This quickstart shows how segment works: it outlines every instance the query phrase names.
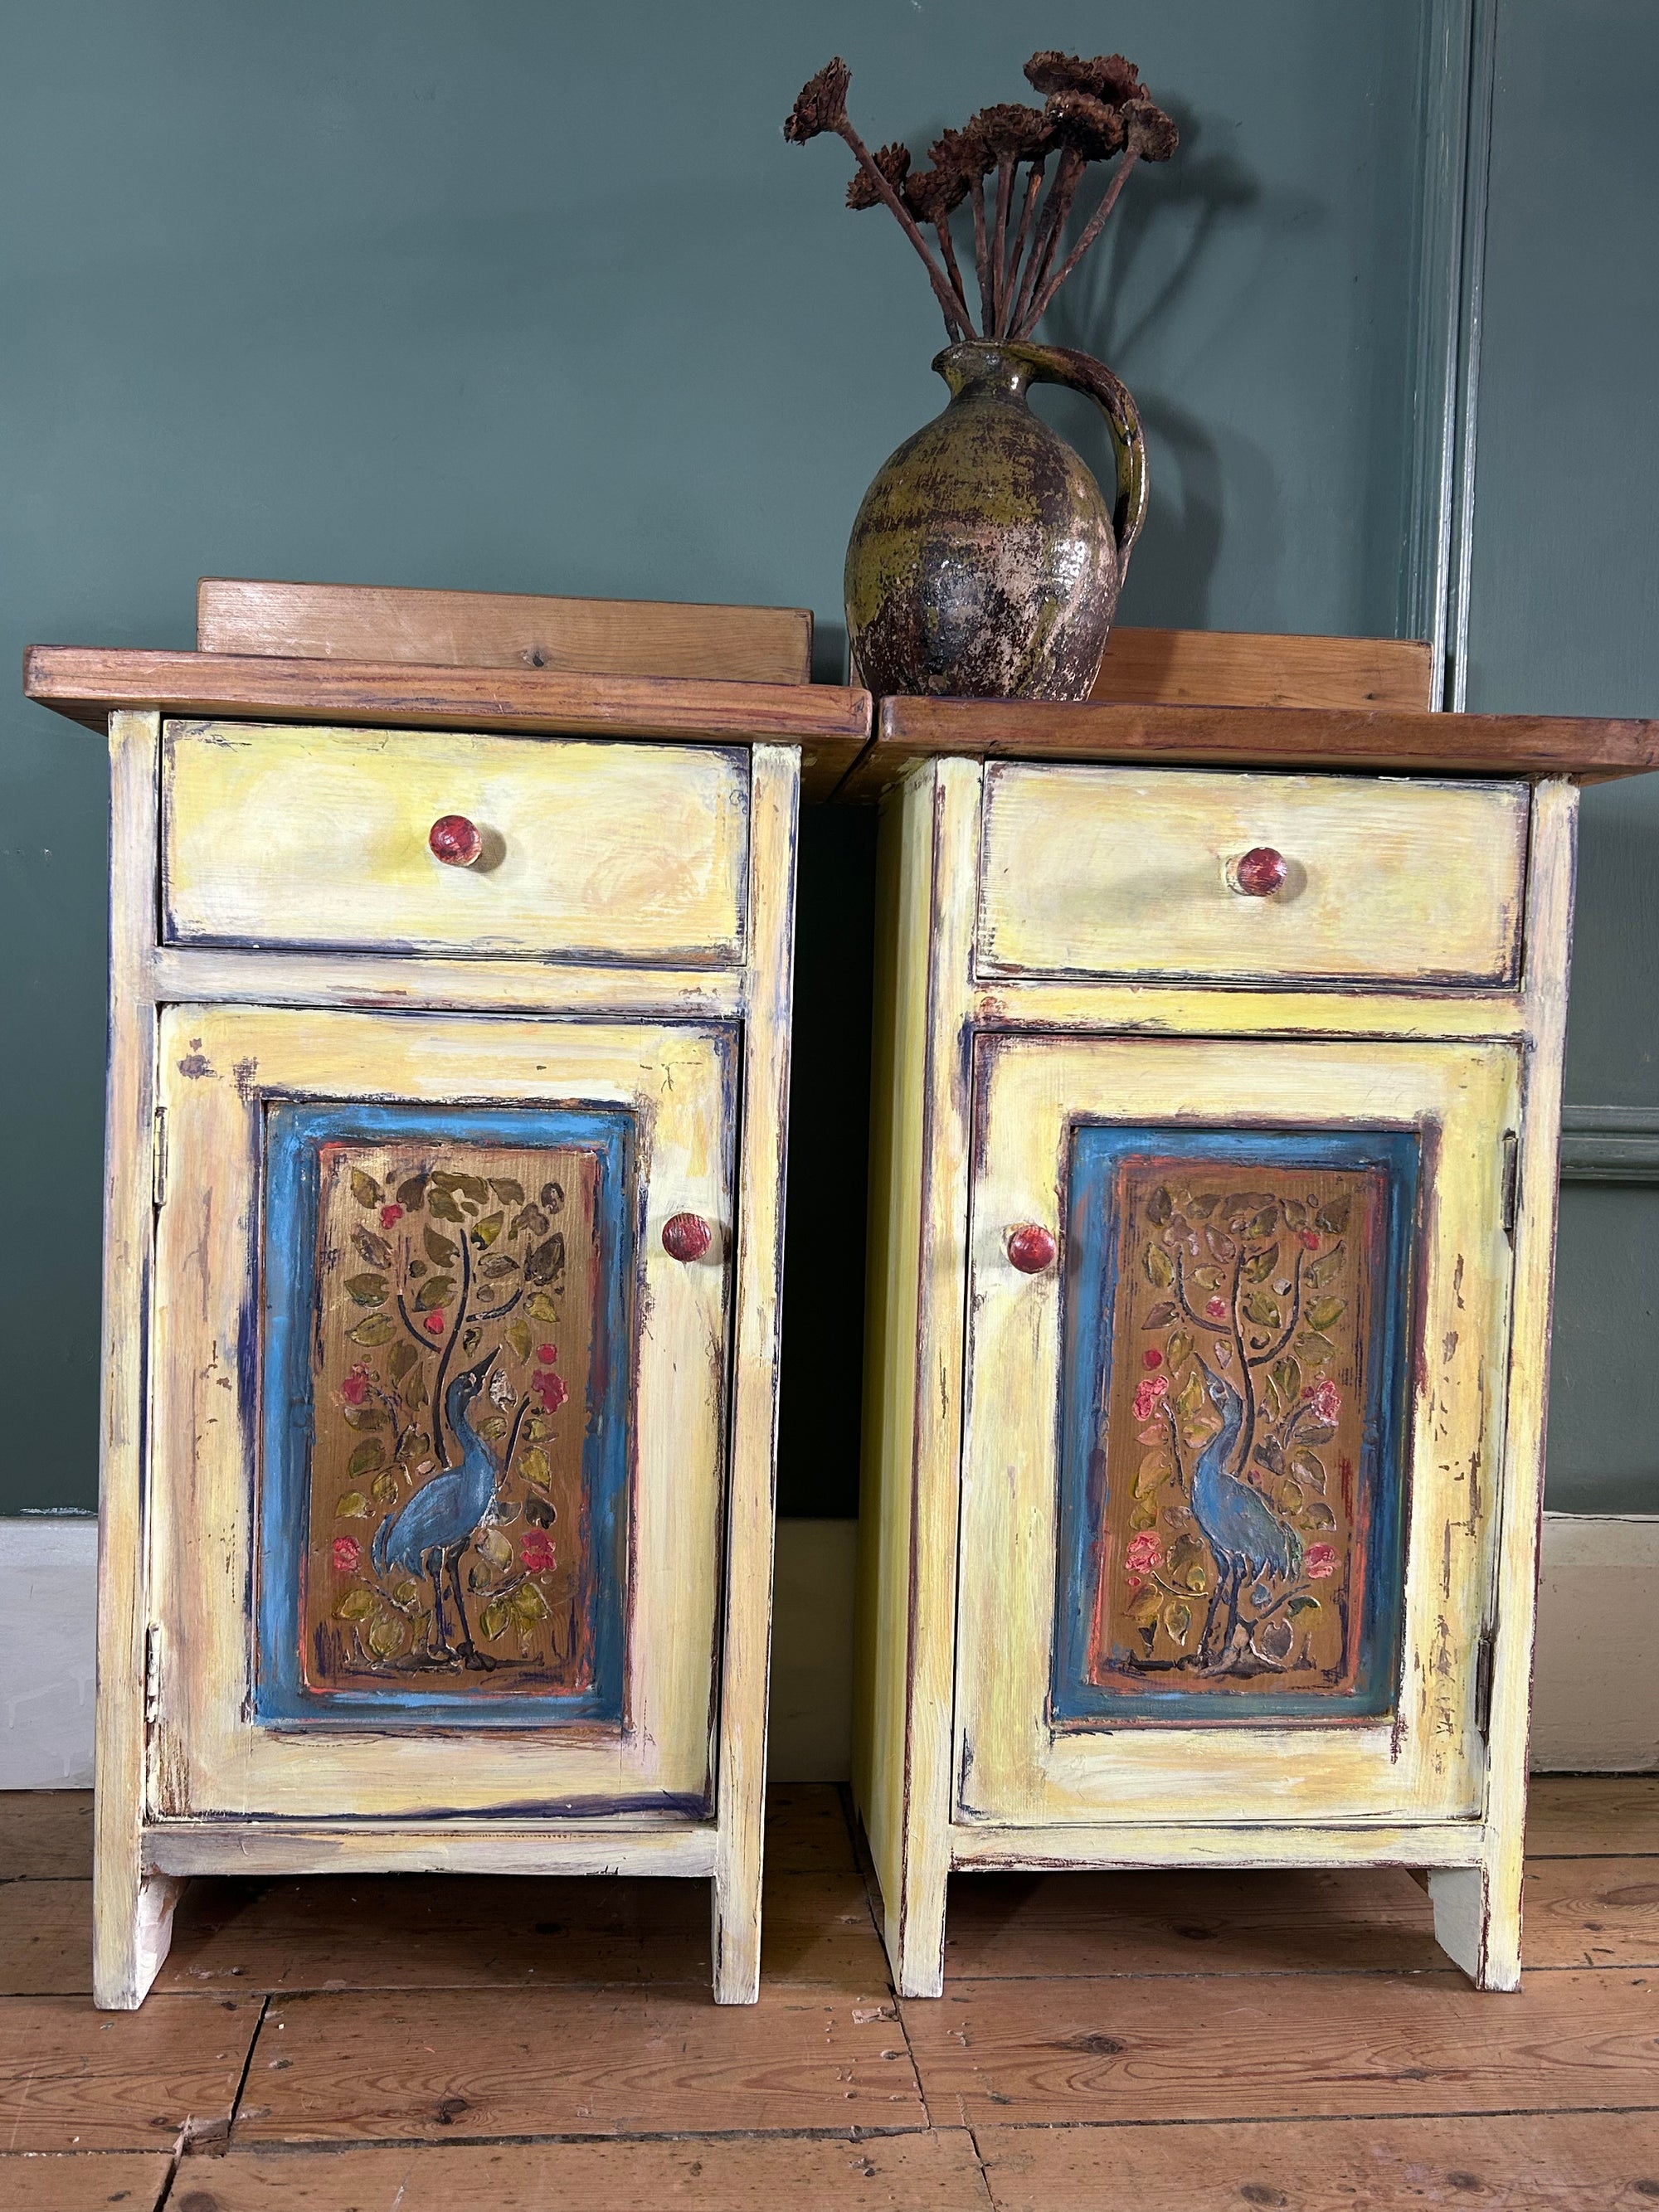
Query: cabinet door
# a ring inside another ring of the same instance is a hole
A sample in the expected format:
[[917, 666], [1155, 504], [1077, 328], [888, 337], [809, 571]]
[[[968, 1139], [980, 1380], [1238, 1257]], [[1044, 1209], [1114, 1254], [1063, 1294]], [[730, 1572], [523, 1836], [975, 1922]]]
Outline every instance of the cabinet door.
[[736, 1036], [726, 1028], [181, 1006], [161, 1022], [166, 1189], [157, 1218], [149, 1539], [155, 1663], [150, 1796], [155, 1815], [392, 1816], [433, 1813], [702, 1815], [710, 1808]]
[[1475, 1711], [1501, 1448], [1510, 1251], [1503, 1221], [1507, 1133], [1516, 1128], [1517, 1057], [1509, 1047], [1434, 1044], [982, 1038], [978, 1042], [968, 1409], [962, 1490], [955, 1817], [1012, 1822], [1386, 1820], [1472, 1817], [1480, 1808], [1484, 1751]]

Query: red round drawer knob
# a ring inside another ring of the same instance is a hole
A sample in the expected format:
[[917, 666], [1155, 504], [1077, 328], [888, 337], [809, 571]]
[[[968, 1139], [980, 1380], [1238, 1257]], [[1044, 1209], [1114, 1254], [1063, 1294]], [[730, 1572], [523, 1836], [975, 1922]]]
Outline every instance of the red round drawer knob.
[[1054, 1262], [1057, 1249], [1054, 1237], [1048, 1229], [1037, 1224], [1025, 1224], [1013, 1229], [1006, 1238], [1006, 1249], [1011, 1263], [1020, 1272], [1034, 1275], [1046, 1271]]
[[699, 1261], [708, 1250], [712, 1239], [712, 1232], [708, 1223], [695, 1212], [682, 1212], [671, 1217], [663, 1225], [661, 1238], [664, 1248], [673, 1259], [687, 1264]]
[[428, 848], [438, 860], [450, 866], [471, 867], [479, 859], [483, 850], [483, 838], [476, 824], [463, 814], [451, 814], [440, 817], [433, 824], [428, 834]]
[[1289, 871], [1285, 858], [1273, 848], [1263, 846], [1249, 850], [1235, 862], [1231, 872], [1233, 888], [1242, 895], [1260, 898], [1270, 896], [1282, 887]]

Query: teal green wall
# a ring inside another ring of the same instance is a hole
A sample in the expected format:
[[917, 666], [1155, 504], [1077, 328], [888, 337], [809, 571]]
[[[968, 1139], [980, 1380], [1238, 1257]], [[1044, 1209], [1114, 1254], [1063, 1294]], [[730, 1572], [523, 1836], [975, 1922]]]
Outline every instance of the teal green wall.
[[[1121, 46], [1182, 116], [1188, 147], [1165, 172], [1136, 176], [1112, 240], [1048, 333], [1104, 356], [1132, 384], [1149, 424], [1154, 506], [1122, 608], [1129, 622], [1347, 632], [1393, 627], [1404, 507], [1418, 179], [1418, 0], [1139, 0], [1018, 10], [982, 0], [729, 0], [717, 6], [510, 0], [289, 0], [270, 9], [196, 0], [57, 0], [7, 12], [0, 43], [0, 667], [32, 640], [186, 645], [200, 572], [811, 604], [823, 623], [823, 671], [839, 666], [839, 562], [853, 511], [874, 467], [938, 404], [936, 313], [908, 249], [885, 216], [842, 211], [843, 150], [784, 146], [777, 127], [803, 77], [836, 50], [854, 66], [854, 110], [872, 138], [927, 136], [987, 99], [1015, 96], [1031, 45]], [[95, 1441], [105, 775], [98, 740], [22, 702], [0, 693], [8, 1067], [0, 1117], [10, 1203], [0, 1326], [9, 1405], [0, 1510], [92, 1501]], [[800, 1012], [791, 1199], [783, 1494], [787, 1510], [851, 1510], [854, 1490], [868, 939], [868, 823], [817, 815], [805, 836]], [[1093, 428], [1062, 415], [1094, 456]]]
[[[1649, 0], [1499, 0], [1480, 374], [1469, 639], [1469, 705], [1481, 709], [1659, 714], [1659, 430], [1653, 409], [1659, 356], [1659, 216], [1651, 143], [1659, 102], [1659, 14]], [[1659, 1188], [1569, 1184], [1563, 1190], [1551, 1422], [1548, 1503], [1559, 1509], [1659, 1512]], [[1584, 795], [1566, 1092], [1570, 1103], [1656, 1111], [1659, 1094], [1659, 776], [1592, 787]], [[1585, 131], [1562, 133], [1560, 105], [1566, 76]]]

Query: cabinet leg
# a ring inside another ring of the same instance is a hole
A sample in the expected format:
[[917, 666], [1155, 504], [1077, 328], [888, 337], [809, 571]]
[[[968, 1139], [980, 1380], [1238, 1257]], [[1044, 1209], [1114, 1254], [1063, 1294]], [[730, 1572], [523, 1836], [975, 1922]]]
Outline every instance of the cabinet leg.
[[884, 1900], [884, 1937], [896, 1993], [902, 1997], [939, 1997], [943, 1996], [947, 1869], [943, 1866], [921, 1871], [908, 1869], [895, 1905]]
[[761, 1900], [757, 1881], [726, 1880], [717, 1874], [712, 1884], [712, 1947], [714, 1960], [714, 1994], [716, 2003], [753, 2003], [758, 1999], [761, 1942]]
[[181, 1879], [161, 1874], [97, 1866], [94, 1878], [94, 2002], [100, 2009], [135, 2010], [142, 2004], [168, 1954], [175, 1906], [185, 1886]]
[[1481, 1990], [1516, 1991], [1521, 1984], [1521, 1912], [1520, 1860], [1517, 1853], [1511, 1870], [1507, 1861], [1464, 1869], [1431, 1869], [1428, 1877], [1437, 1943]]

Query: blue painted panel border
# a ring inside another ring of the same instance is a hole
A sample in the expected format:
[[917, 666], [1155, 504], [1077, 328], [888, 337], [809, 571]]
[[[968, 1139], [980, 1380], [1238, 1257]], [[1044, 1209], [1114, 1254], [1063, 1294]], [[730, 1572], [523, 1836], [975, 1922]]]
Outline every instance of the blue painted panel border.
[[[270, 1105], [265, 1118], [262, 1396], [254, 1719], [265, 1723], [348, 1722], [356, 1728], [522, 1729], [595, 1722], [620, 1724], [623, 1717], [628, 1603], [628, 1476], [631, 1458], [629, 1317], [636, 1238], [628, 1195], [635, 1182], [635, 1119], [626, 1109], [400, 1107], [363, 1103]], [[580, 1147], [599, 1158], [595, 1216], [599, 1247], [593, 1352], [583, 1454], [594, 1610], [594, 1678], [586, 1692], [469, 1699], [408, 1686], [316, 1692], [302, 1681], [298, 1634], [301, 1565], [309, 1546], [309, 1457], [314, 1431], [311, 1340], [316, 1311], [319, 1146], [331, 1142], [412, 1140], [440, 1145], [493, 1143], [516, 1147]]]
[[[1402, 1632], [1407, 1419], [1413, 1263], [1423, 1144], [1418, 1130], [1258, 1127], [1242, 1122], [1222, 1131], [1182, 1124], [1132, 1125], [1076, 1122], [1072, 1129], [1067, 1173], [1067, 1233], [1061, 1358], [1060, 1530], [1049, 1719], [1057, 1727], [1146, 1719], [1228, 1727], [1291, 1717], [1315, 1723], [1381, 1716], [1393, 1711], [1397, 1696]], [[1097, 1465], [1096, 1445], [1111, 1382], [1110, 1327], [1116, 1294], [1118, 1227], [1111, 1186], [1121, 1162], [1135, 1156], [1180, 1163], [1204, 1159], [1294, 1170], [1335, 1168], [1382, 1170], [1386, 1179], [1383, 1280], [1374, 1286], [1365, 1361], [1366, 1394], [1355, 1519], [1370, 1518], [1357, 1680], [1350, 1692], [1323, 1693], [1243, 1691], [1225, 1694], [1153, 1686], [1136, 1695], [1103, 1689], [1088, 1679], [1091, 1634], [1111, 1468]]]

